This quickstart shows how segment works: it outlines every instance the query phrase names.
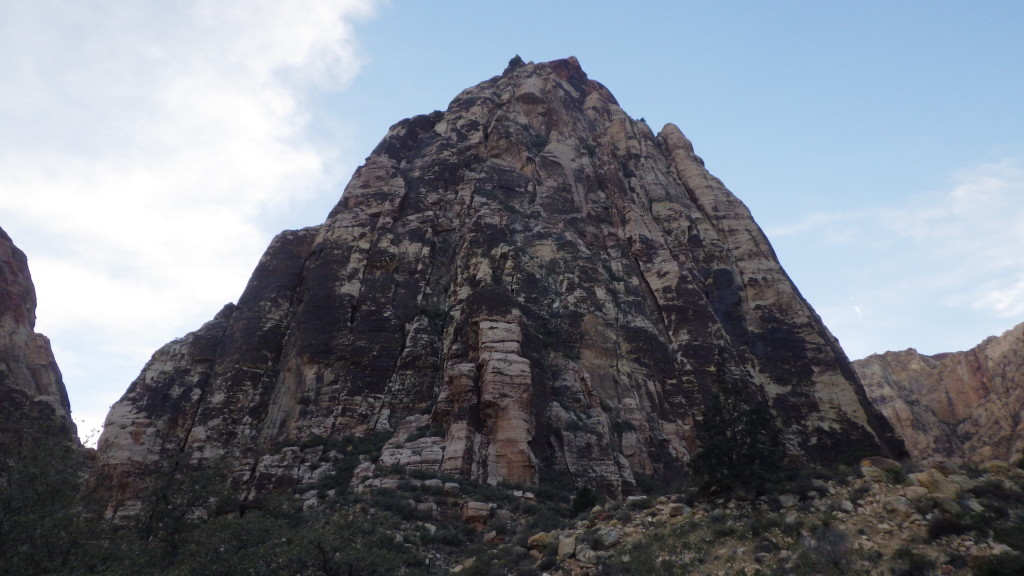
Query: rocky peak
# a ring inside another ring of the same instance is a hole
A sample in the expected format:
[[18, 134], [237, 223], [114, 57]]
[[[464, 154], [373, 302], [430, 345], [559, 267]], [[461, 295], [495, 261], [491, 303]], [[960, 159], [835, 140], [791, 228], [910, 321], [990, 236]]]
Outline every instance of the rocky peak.
[[606, 87], [588, 78], [575, 58], [543, 63], [512, 61], [504, 73], [458, 94], [446, 111], [414, 117], [394, 125], [358, 170], [322, 226], [280, 233], [265, 253], [240, 299], [200, 329], [160, 349], [109, 415], [99, 446], [101, 466], [97, 482], [127, 506], [147, 476], [180, 456], [191, 463], [227, 458], [243, 491], [293, 486], [322, 474], [331, 438], [391, 436], [379, 460], [367, 456], [352, 482], [369, 481], [389, 463], [491, 483], [534, 484], [555, 481], [593, 486], [613, 495], [636, 492], [638, 476], [669, 482], [685, 476], [690, 459], [701, 449], [703, 424], [714, 398], [732, 394], [770, 416], [789, 458], [831, 462], [879, 452], [901, 453], [903, 447], [866, 397], [841, 348], [788, 278], [745, 206], [706, 170], [681, 130], [669, 124], [659, 134], [625, 114]]
[[78, 444], [76, 428], [71, 418], [68, 396], [47, 338], [35, 332], [36, 295], [25, 254], [15, 246], [9, 235], [0, 228], [0, 446], [13, 442], [38, 440], [39, 436]]
[[981, 462], [993, 459], [1014, 460], [1024, 455], [1024, 426], [1018, 417], [1024, 407], [1024, 325], [1020, 324], [1000, 336], [989, 338], [970, 350], [929, 356], [912, 349], [869, 356], [853, 363], [872, 401], [882, 411], [905, 440], [908, 450], [915, 459], [950, 458], [964, 461]]

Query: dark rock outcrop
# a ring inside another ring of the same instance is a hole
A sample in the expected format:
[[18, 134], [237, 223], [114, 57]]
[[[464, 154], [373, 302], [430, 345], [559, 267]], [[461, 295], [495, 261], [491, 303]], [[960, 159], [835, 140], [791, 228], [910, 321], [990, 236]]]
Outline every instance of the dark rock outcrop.
[[924, 356], [913, 349], [872, 355], [853, 363], [872, 401], [885, 415], [904, 439], [908, 450], [915, 459], [947, 458], [978, 463], [993, 459], [1015, 460], [1024, 455], [1024, 423], [1020, 419], [1024, 412], [1024, 323], [997, 337], [993, 336], [968, 351]]
[[625, 114], [605, 87], [590, 79], [572, 58], [537, 64], [513, 61], [503, 74], [459, 94], [445, 111], [407, 119], [393, 126], [356, 174], [323, 225], [279, 234], [261, 260], [240, 300], [197, 331], [160, 349], [110, 413], [99, 444], [101, 472], [96, 483], [113, 490], [115, 503], [128, 503], [149, 471], [180, 456], [191, 462], [227, 458], [245, 491], [300, 484], [321, 476], [331, 455], [322, 439], [382, 432], [392, 435], [378, 460], [359, 467], [357, 482], [387, 464], [485, 481], [533, 485], [556, 477], [616, 494], [635, 491], [637, 475], [663, 480], [678, 478], [700, 446], [701, 423], [711, 397], [727, 392], [770, 411], [791, 457], [827, 462], [903, 448], [867, 399], [841, 348], [788, 278], [746, 207], [707, 171], [680, 130], [669, 124], [658, 134]]
[[35, 324], [36, 296], [25, 254], [17, 248], [6, 232], [0, 229], [0, 449], [13, 442], [37, 442], [41, 440], [53, 440], [78, 445], [77, 430], [71, 418], [68, 396], [48, 339], [34, 331]]

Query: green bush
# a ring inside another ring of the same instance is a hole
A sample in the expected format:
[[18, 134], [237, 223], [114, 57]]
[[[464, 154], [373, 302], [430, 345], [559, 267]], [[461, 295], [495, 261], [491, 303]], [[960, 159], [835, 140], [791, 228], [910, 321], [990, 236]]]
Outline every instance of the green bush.
[[843, 576], [856, 574], [852, 551], [849, 547], [845, 534], [838, 530], [829, 526], [820, 526], [808, 537], [803, 539], [793, 560], [794, 574], [801, 575], [832, 576]]
[[907, 547], [901, 547], [896, 549], [894, 555], [895, 565], [893, 569], [893, 576], [931, 576], [934, 572], [936, 564], [933, 560]]
[[149, 572], [163, 576], [202, 574], [217, 576], [231, 576], [237, 574], [285, 575], [301, 574], [359, 574], [384, 576], [401, 572], [408, 574], [426, 574], [424, 561], [395, 540], [399, 525], [382, 515], [338, 514], [329, 519], [308, 518], [297, 524], [288, 516], [280, 517], [273, 513], [256, 512], [240, 516], [225, 516], [193, 525], [184, 534], [176, 556], [162, 569]]
[[472, 526], [462, 523], [457, 524], [442, 526], [435, 531], [432, 535], [428, 534], [422, 535], [422, 541], [427, 544], [439, 544], [443, 546], [455, 548], [463, 548], [477, 540], [479, 534]]
[[87, 464], [84, 451], [69, 444], [49, 439], [46, 435], [26, 434], [24, 438], [14, 439], [0, 451], [0, 574], [68, 574], [95, 572], [108, 563], [106, 550], [92, 544], [102, 540], [110, 531], [108, 526], [78, 498]]
[[1003, 504], [1016, 503], [1014, 504], [1024, 503], [1024, 494], [1020, 490], [1009, 488], [1001, 481], [993, 478], [989, 478], [971, 488], [970, 493], [977, 497], [996, 501]]
[[496, 549], [488, 550], [475, 556], [472, 565], [459, 572], [465, 576], [490, 576], [501, 574], [519, 573], [532, 574], [536, 573], [534, 569], [534, 560], [526, 549], [518, 546], [502, 546]]
[[988, 556], [978, 563], [973, 569], [974, 576], [1019, 576], [1024, 573], [1024, 554], [1014, 553], [1008, 553]]
[[1016, 550], [1024, 550], [1024, 522], [1019, 521], [998, 525], [993, 528], [993, 535], [994, 539]]
[[963, 534], [971, 530], [971, 525], [965, 520], [959, 517], [947, 515], [939, 515], [932, 519], [929, 523], [927, 530], [928, 537], [933, 540], [949, 535], [958, 535]]
[[728, 493], [739, 494], [752, 494], [763, 490], [765, 486], [778, 478], [782, 471], [785, 451], [781, 439], [783, 435], [767, 401], [762, 395], [722, 376], [721, 380], [709, 399], [708, 406], [703, 413], [699, 431], [700, 449], [691, 461], [692, 470], [701, 482], [699, 489], [706, 494]]
[[596, 506], [599, 502], [599, 495], [593, 489], [588, 486], [584, 486], [577, 490], [572, 502], [571, 515], [576, 516], [584, 512], [588, 512]]

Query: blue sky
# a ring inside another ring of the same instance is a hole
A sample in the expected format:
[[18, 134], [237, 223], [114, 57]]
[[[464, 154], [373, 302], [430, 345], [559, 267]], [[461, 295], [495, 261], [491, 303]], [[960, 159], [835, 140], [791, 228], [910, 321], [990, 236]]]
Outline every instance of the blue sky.
[[28, 255], [39, 295], [38, 330], [51, 337], [83, 435], [95, 428], [156, 347], [197, 327], [239, 294], [264, 247], [278, 230], [321, 223], [350, 175], [394, 121], [444, 107], [457, 92], [501, 72], [512, 55], [537, 62], [575, 55], [591, 77], [609, 86], [627, 112], [657, 128], [670, 121], [679, 125], [715, 174], [747, 204], [772, 241], [785, 268], [853, 358], [884, 350], [915, 347], [926, 354], [965, 349], [1024, 320], [1024, 35], [1024, 4], [1017, 2], [649, 2], [626, 9], [618, 2], [491, 2], [399, 0], [220, 1], [108, 1], [97, 7], [69, 1], [0, 0], [0, 76], [0, 223]]

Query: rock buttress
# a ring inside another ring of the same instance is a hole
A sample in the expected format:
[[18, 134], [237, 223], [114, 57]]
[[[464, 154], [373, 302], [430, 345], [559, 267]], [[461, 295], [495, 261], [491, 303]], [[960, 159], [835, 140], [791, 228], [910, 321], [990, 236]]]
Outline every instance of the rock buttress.
[[[99, 450], [109, 463], [145, 475], [146, 463], [177, 451], [193, 461], [227, 456], [245, 489], [301, 483], [325, 452], [293, 450], [285, 464], [280, 446], [327, 446], [323, 439], [380, 432], [392, 435], [381, 457], [388, 463], [484, 481], [530, 485], [558, 478], [617, 494], [635, 492], [638, 476], [669, 482], [682, 476], [695, 449], [707, 399], [724, 383], [772, 409], [792, 458], [830, 462], [903, 448], [868, 401], [840, 347], [782, 270], [767, 240], [738, 199], [707, 171], [682, 133], [670, 124], [656, 136], [646, 124], [626, 116], [606, 87], [590, 79], [572, 59], [518, 65], [458, 95], [446, 110], [396, 123], [353, 178], [323, 226], [281, 236], [270, 246], [239, 303], [199, 331], [159, 351], [109, 417]], [[357, 481], [374, 473], [371, 461], [357, 473]]]
[[47, 338], [35, 332], [36, 295], [25, 254], [15, 246], [7, 233], [0, 229], [0, 448], [12, 442], [36, 442], [44, 439], [78, 445], [77, 429], [71, 418], [71, 410], [67, 392]]

